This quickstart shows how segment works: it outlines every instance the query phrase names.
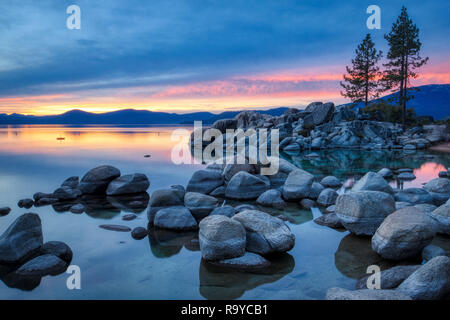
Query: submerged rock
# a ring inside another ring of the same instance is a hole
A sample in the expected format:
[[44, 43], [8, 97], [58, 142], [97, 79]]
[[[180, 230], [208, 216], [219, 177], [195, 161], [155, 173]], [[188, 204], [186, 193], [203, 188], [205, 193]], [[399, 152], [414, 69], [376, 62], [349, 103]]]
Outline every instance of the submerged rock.
[[107, 224], [105, 225], [100, 225], [99, 227], [106, 230], [122, 232], [127, 232], [131, 231], [131, 227], [130, 229], [129, 227], [120, 225]]
[[40, 250], [43, 243], [42, 227], [40, 217], [34, 213], [26, 213], [17, 218], [0, 237], [0, 264], [17, 264], [27, 260], [37, 254]]
[[246, 232], [242, 224], [225, 216], [219, 215], [205, 217], [200, 223], [199, 239], [202, 256], [205, 260], [220, 260], [234, 258], [243, 256], [245, 254], [246, 240]]
[[0, 207], [0, 216], [4, 216], [9, 214], [11, 210], [11, 208], [7, 207]]
[[395, 290], [371, 290], [367, 289], [352, 291], [346, 289], [340, 288], [331, 288], [327, 290], [326, 296], [326, 300], [411, 300], [411, 297]]
[[394, 198], [385, 192], [373, 191], [363, 191], [359, 192], [352, 192], [338, 196], [336, 203], [335, 211], [345, 228], [351, 232], [358, 235], [373, 235], [385, 218], [390, 214], [395, 211], [395, 203]]
[[295, 237], [286, 224], [280, 219], [263, 212], [255, 210], [246, 210], [235, 215], [232, 220], [240, 222], [245, 228], [247, 235], [247, 239], [246, 250], [263, 255], [280, 252], [285, 252], [291, 250], [295, 244]]
[[138, 173], [134, 174], [124, 175], [113, 180], [109, 184], [106, 191], [106, 195], [117, 195], [132, 194], [146, 192], [146, 191], [150, 185], [150, 182], [148, 178], [145, 174]]
[[80, 214], [84, 212], [85, 210], [85, 206], [83, 204], [79, 203], [78, 204], [72, 205], [70, 208], [70, 212], [77, 214]]
[[320, 225], [321, 225], [333, 228], [343, 228], [343, 226], [338, 216], [334, 213], [328, 213], [330, 214], [325, 214], [315, 219], [314, 218], [314, 222]]
[[106, 193], [105, 192], [109, 184], [109, 183], [120, 176], [120, 171], [116, 168], [112, 166], [107, 165], [103, 165], [90, 170], [83, 177], [78, 185], [78, 189], [84, 194]]
[[132, 230], [131, 235], [134, 238], [132, 239], [140, 240], [146, 237], [148, 233], [147, 229], [142, 227], [137, 227]]
[[422, 252], [423, 248], [431, 242], [436, 232], [435, 222], [425, 214], [419, 210], [413, 207], [407, 207], [394, 212], [386, 218], [377, 230], [372, 239], [372, 249], [385, 258], [393, 260], [400, 260], [417, 257]]
[[398, 292], [409, 295], [413, 300], [434, 300], [443, 298], [450, 293], [450, 257], [439, 256], [432, 259], [413, 273], [403, 282], [400, 285], [397, 289]]

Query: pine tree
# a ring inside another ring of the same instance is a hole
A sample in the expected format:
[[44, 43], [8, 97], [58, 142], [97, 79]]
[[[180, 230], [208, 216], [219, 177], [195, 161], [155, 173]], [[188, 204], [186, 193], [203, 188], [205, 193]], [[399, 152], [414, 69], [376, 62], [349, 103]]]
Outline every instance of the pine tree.
[[428, 61], [428, 57], [424, 58], [420, 57], [419, 53], [422, 45], [419, 39], [419, 29], [408, 16], [407, 9], [403, 6], [400, 15], [392, 26], [392, 30], [384, 36], [388, 43], [390, 48], [387, 55], [388, 63], [384, 64], [386, 69], [381, 80], [383, 91], [390, 90], [394, 92], [399, 91], [399, 104], [402, 108], [402, 121], [403, 131], [406, 127], [406, 102], [413, 97], [408, 97], [408, 87], [412, 78], [417, 78], [418, 74], [414, 71], [421, 67]]
[[343, 76], [345, 81], [340, 83], [346, 92], [341, 91], [341, 95], [350, 98], [352, 102], [364, 102], [366, 107], [371, 99], [378, 97], [379, 92], [377, 79], [381, 74], [377, 65], [382, 56], [382, 52], [376, 50], [375, 45], [372, 40], [370, 34], [367, 34], [365, 38], [358, 46], [355, 51], [356, 55], [354, 59], [352, 59], [352, 68], [345, 66], [348, 74]]

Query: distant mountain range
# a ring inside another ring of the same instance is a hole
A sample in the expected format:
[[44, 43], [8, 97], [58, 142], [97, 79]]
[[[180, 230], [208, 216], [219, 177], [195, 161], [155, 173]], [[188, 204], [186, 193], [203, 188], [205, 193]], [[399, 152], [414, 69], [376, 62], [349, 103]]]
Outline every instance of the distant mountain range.
[[[73, 125], [154, 125], [177, 124], [191, 124], [195, 121], [201, 121], [204, 123], [212, 123], [219, 119], [232, 118], [237, 115], [240, 111], [231, 111], [215, 114], [208, 112], [201, 112], [182, 114], [159, 112], [155, 112], [143, 110], [126, 109], [117, 111], [102, 113], [91, 113], [79, 110], [72, 110], [59, 115], [37, 116], [16, 114], [16, 113], [8, 115], [4, 114], [0, 114], [0, 125], [5, 124], [21, 125], [26, 124], [50, 124]], [[258, 112], [275, 116], [281, 115], [289, 108], [283, 107], [266, 110], [256, 111]]]
[[[410, 91], [409, 94], [415, 97], [407, 102], [407, 108], [414, 108], [416, 115], [423, 116], [431, 116], [436, 120], [440, 120], [450, 116], [450, 84], [441, 84], [437, 85], [427, 85], [416, 87], [420, 91]], [[393, 99], [396, 103], [398, 100], [398, 93], [394, 93], [375, 100], [373, 101]], [[356, 106], [359, 107], [363, 107], [362, 102]]]
[[[155, 112], [143, 110], [126, 109], [117, 111], [102, 113], [91, 113], [79, 110], [72, 110], [59, 115], [38, 116], [17, 114], [0, 114], [0, 125], [50, 124], [71, 125], [137, 125], [192, 124], [194, 120], [202, 121], [207, 124], [212, 123], [219, 119], [232, 118], [242, 111], [229, 111], [218, 114], [214, 114], [209, 112], [200, 112], [181, 114], [162, 112]], [[413, 107], [418, 115], [431, 115], [437, 120], [450, 116], [450, 84], [442, 85], [428, 85], [418, 87], [419, 91], [412, 94], [416, 97], [408, 102], [408, 107]], [[286, 106], [267, 110], [254, 110], [261, 113], [276, 116], [282, 115], [288, 108]], [[377, 100], [395, 98], [397, 93], [377, 99]], [[362, 103], [356, 106], [361, 107]]]

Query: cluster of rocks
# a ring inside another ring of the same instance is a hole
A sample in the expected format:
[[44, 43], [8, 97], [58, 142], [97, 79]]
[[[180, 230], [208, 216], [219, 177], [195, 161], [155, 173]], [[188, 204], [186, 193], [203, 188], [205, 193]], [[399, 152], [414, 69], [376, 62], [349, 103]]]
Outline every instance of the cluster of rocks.
[[441, 141], [447, 141], [449, 136], [445, 129], [445, 125], [428, 125], [421, 127], [415, 127], [403, 132], [400, 126], [389, 122], [370, 121], [368, 115], [362, 113], [360, 109], [353, 109], [345, 105], [335, 107], [333, 103], [313, 102], [303, 110], [290, 108], [282, 116], [273, 116], [252, 111], [246, 111], [239, 113], [234, 119], [222, 119], [215, 122], [211, 127], [225, 133], [227, 129], [246, 129], [253, 128], [278, 129], [280, 138], [280, 149], [289, 154], [299, 153], [303, 150], [335, 148], [377, 149], [402, 149], [407, 152], [426, 148]]
[[28, 209], [34, 206], [41, 206], [52, 205], [57, 212], [69, 211], [76, 213], [80, 213], [102, 209], [120, 209], [124, 206], [133, 209], [146, 209], [148, 202], [148, 195], [146, 191], [151, 183], [145, 174], [138, 173], [125, 175], [121, 175], [120, 170], [112, 166], [107, 165], [103, 165], [90, 170], [83, 176], [81, 180], [76, 176], [67, 179], [52, 193], [48, 193], [38, 192], [33, 195], [33, 199], [23, 199], [18, 202], [19, 207]]
[[41, 277], [49, 275], [56, 275], [65, 272], [72, 259], [72, 251], [68, 245], [62, 242], [58, 241], [43, 242], [42, 227], [40, 217], [34, 213], [26, 213], [17, 218], [0, 237], [0, 277], [5, 284], [11, 287], [18, 288], [25, 290], [31, 290], [39, 285]]

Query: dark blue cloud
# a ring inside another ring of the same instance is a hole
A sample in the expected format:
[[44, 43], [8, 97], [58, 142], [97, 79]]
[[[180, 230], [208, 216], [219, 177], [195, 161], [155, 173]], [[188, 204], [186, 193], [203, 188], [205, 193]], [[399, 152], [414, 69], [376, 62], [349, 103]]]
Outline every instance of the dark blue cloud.
[[[279, 68], [300, 67], [347, 64], [357, 44], [368, 31], [365, 24], [368, 15], [364, 12], [369, 4], [378, 4], [382, 11], [382, 30], [371, 31], [378, 46], [386, 51], [383, 37], [400, 11], [402, 1], [327, 1], [321, 0], [301, 1], [285, 0], [281, 1], [247, 0], [208, 1], [192, 0], [160, 0], [144, 1], [140, 0], [80, 1], [23, 1], [3, 0], [0, 5], [0, 35], [0, 96], [58, 92], [85, 89], [128, 87], [139, 85], [165, 85], [226, 78], [237, 74], [268, 71]], [[407, 4], [410, 14], [421, 29], [424, 53], [439, 59], [447, 57], [450, 47], [448, 36], [450, 29], [448, 16], [450, 6], [448, 2], [410, 0]], [[68, 30], [65, 26], [67, 15], [64, 10], [71, 4], [80, 5], [82, 14], [82, 30]]]

